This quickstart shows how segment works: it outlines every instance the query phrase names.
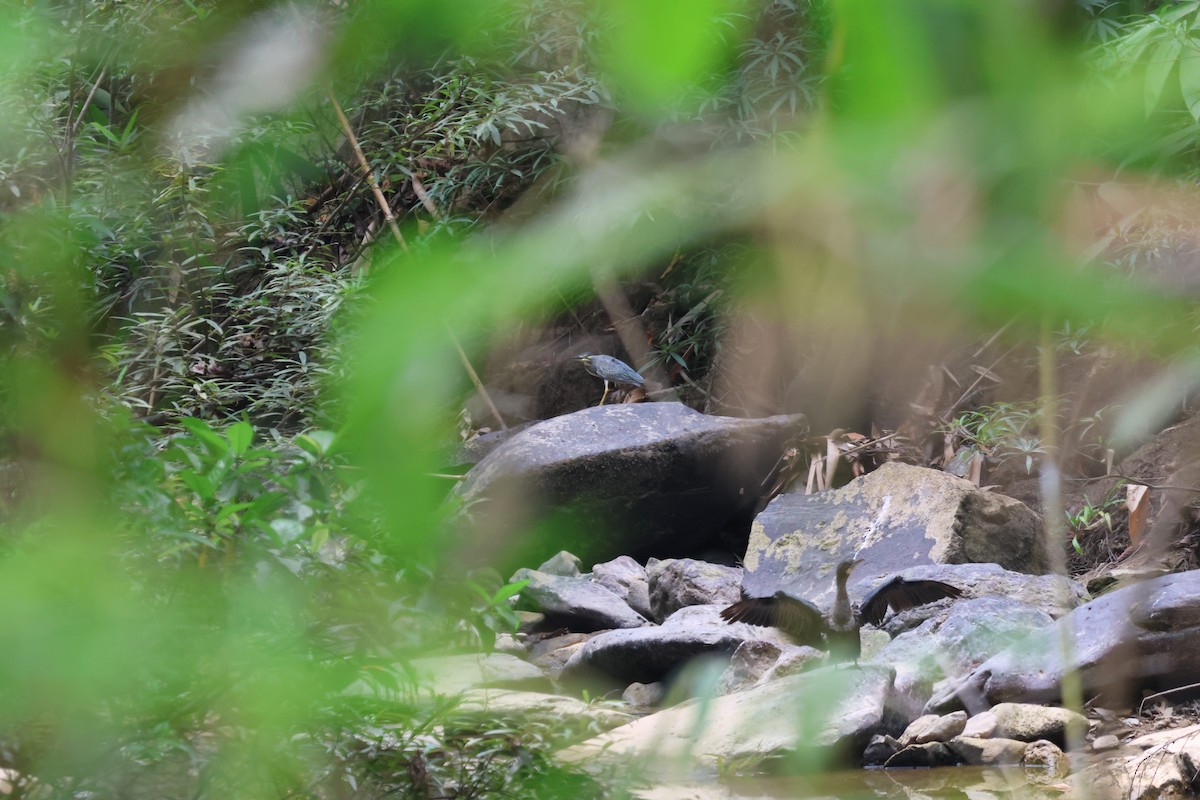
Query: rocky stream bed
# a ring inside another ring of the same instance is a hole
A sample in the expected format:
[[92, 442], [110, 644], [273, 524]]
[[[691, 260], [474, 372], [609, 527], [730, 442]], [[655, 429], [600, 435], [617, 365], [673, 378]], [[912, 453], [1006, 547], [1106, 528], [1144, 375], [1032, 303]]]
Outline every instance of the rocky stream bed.
[[[741, 775], [803, 773], [842, 766], [899, 768], [957, 765], [1021, 766], [1036, 782], [1093, 796], [1141, 798], [1196, 793], [1200, 768], [1200, 729], [1186, 691], [1200, 672], [1200, 570], [1136, 580], [1093, 599], [1083, 585], [1053, 573], [1040, 518], [1025, 504], [939, 471], [893, 461], [831, 492], [792, 490], [763, 505], [758, 484], [783, 440], [804, 430], [803, 416], [731, 421], [662, 403], [588, 409], [534, 426], [504, 442], [472, 469], [459, 492], [470, 512], [460, 519], [467, 542], [554, 520], [551, 530], [582, 532], [587, 563], [565, 551], [511, 576], [527, 582], [516, 600], [523, 620], [518, 634], [499, 636], [494, 654], [449, 656], [417, 665], [442, 693], [460, 697], [462, 707], [520, 724], [534, 718], [558, 720], [581, 734], [555, 758], [598, 775], [657, 786]], [[863, 560], [847, 587], [854, 601], [891, 576], [949, 582], [963, 594], [904, 611], [862, 630], [863, 656], [856, 662], [829, 665], [820, 650], [796, 644], [778, 629], [723, 622], [718, 612], [744, 596], [766, 597], [781, 589], [826, 609], [832, 599], [834, 565], [850, 556]], [[1060, 707], [1065, 674], [1077, 676], [1086, 705], [1073, 711]], [[744, 545], [729, 537], [740, 519], [752, 519]], [[736, 558], [694, 556], [733, 547]]]

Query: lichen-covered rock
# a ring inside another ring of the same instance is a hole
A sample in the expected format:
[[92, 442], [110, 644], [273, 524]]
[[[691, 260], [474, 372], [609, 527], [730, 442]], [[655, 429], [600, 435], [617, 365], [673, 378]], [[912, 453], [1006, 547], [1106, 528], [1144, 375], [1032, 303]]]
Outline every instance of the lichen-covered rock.
[[1081, 734], [1087, 730], [1087, 719], [1078, 713], [1059, 707], [1020, 703], [1000, 703], [992, 707], [991, 712], [996, 717], [998, 733], [1002, 736], [1027, 742], [1042, 740], [1050, 740], [1057, 744], [1064, 743], [1069, 725], [1075, 725]]
[[837, 563], [853, 556], [864, 559], [866, 564], [850, 576], [850, 593], [862, 592], [886, 576], [923, 564], [994, 563], [1018, 572], [1041, 574], [1050, 569], [1039, 518], [1020, 501], [980, 490], [972, 484], [939, 471], [898, 463], [889, 463], [837, 490], [807, 496], [798, 490], [778, 496], [755, 518], [745, 559], [743, 588], [748, 596], [768, 596], [781, 588], [824, 607], [832, 597], [832, 574]]

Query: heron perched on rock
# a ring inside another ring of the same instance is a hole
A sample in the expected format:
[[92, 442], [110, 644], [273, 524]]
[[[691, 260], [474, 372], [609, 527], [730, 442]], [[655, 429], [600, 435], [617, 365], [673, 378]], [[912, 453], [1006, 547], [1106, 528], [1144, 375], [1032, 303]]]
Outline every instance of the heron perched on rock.
[[897, 575], [865, 597], [860, 607], [856, 608], [851, 602], [846, 587], [850, 572], [862, 561], [849, 559], [838, 564], [835, 577], [836, 595], [829, 612], [825, 615], [813, 604], [778, 590], [773, 597], [744, 599], [722, 610], [719, 615], [727, 622], [741, 622], [753, 625], [779, 628], [800, 644], [810, 645], [829, 652], [833, 660], [857, 660], [861, 653], [860, 630], [862, 624], [880, 625], [890, 609], [897, 612], [947, 598], [960, 598], [963, 592], [955, 586], [934, 580], [907, 580]]
[[634, 369], [624, 362], [612, 356], [587, 353], [583, 353], [573, 357], [582, 364], [588, 373], [603, 380], [605, 389], [599, 405], [603, 405], [610, 390], [610, 383], [618, 385], [624, 384], [640, 388], [644, 383], [644, 378]]

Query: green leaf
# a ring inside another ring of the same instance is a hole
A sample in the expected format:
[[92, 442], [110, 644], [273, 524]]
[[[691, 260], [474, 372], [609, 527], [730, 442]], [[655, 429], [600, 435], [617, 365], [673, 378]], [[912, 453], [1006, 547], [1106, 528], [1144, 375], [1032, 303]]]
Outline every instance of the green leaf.
[[319, 458], [327, 454], [334, 442], [335, 433], [323, 430], [314, 430], [296, 437], [294, 441], [297, 446], [314, 457]]
[[1168, 77], [1177, 61], [1183, 44], [1180, 38], [1173, 36], [1159, 44], [1152, 50], [1146, 70], [1145, 81], [1145, 111], [1148, 117], [1157, 106]]
[[239, 421], [230, 426], [225, 433], [230, 448], [234, 454], [239, 456], [245, 453], [249, 447], [253, 439], [254, 432], [252, 427], [247, 421]]
[[212, 481], [206, 476], [202, 474], [188, 470], [179, 473], [180, 480], [190, 489], [205, 500], [212, 500], [215, 496], [215, 487]]
[[197, 440], [203, 443], [220, 455], [228, 452], [229, 443], [224, 437], [214, 431], [208, 423], [200, 419], [190, 417], [186, 417], [180, 420], [181, 426], [186, 430]]
[[506, 585], [500, 588], [490, 600], [491, 605], [496, 605], [520, 592], [530, 583], [530, 579], [523, 579]]
[[313, 531], [310, 543], [310, 548], [313, 553], [319, 552], [321, 548], [330, 538], [330, 532], [327, 526], [319, 526]]
[[222, 506], [214, 518], [215, 522], [220, 522], [232, 515], [236, 513], [252, 506], [251, 502], [236, 503], [226, 504]]
[[486, 603], [491, 604], [491, 597], [486, 590], [483, 589], [480, 585], [473, 581], [468, 581], [466, 585], [482, 598]]
[[1200, 46], [1195, 39], [1189, 38], [1179, 60], [1179, 77], [1181, 93], [1185, 104], [1195, 121], [1200, 122]]

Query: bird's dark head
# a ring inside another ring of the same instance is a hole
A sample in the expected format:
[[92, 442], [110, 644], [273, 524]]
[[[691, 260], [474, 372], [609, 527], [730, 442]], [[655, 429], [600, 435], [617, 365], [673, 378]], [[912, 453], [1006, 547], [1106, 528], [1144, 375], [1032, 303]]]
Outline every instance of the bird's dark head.
[[843, 581], [847, 580], [850, 574], [856, 566], [862, 563], [862, 559], [853, 559], [840, 562], [836, 569], [836, 577], [838, 581]]

